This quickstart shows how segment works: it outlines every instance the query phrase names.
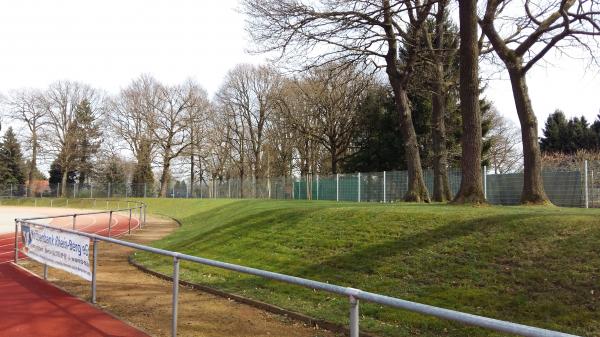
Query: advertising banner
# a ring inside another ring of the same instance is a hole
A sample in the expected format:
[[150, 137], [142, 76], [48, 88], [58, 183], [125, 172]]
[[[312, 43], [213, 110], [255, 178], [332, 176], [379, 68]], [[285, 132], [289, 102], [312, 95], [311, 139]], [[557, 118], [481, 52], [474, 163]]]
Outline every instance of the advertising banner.
[[21, 232], [23, 245], [22, 252], [34, 260], [79, 276], [91, 282], [92, 276], [89, 259], [90, 255], [90, 239], [87, 237], [39, 226], [27, 224], [21, 224]]

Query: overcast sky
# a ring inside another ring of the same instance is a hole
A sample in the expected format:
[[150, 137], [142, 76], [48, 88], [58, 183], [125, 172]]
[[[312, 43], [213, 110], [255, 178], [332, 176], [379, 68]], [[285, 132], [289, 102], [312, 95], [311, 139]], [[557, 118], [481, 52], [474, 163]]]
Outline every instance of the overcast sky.
[[[244, 62], [261, 62], [263, 57], [247, 55], [244, 51], [251, 43], [244, 31], [244, 17], [235, 10], [239, 6], [236, 0], [205, 1], [191, 0], [107, 0], [99, 1], [77, 0], [0, 1], [0, 40], [2, 53], [0, 59], [0, 92], [22, 87], [44, 88], [53, 81], [64, 79], [81, 81], [112, 93], [127, 85], [131, 79], [143, 73], [149, 73], [165, 83], [177, 83], [189, 78], [195, 79], [206, 88], [211, 95], [217, 90], [226, 72], [236, 64]], [[584, 62], [568, 59], [550, 59], [551, 65], [536, 68], [528, 77], [531, 98], [541, 127], [549, 113], [560, 107], [569, 116], [585, 115], [591, 122], [600, 111], [600, 76], [597, 69], [586, 69]], [[504, 75], [502, 79], [491, 81], [485, 95], [492, 100], [501, 113], [516, 121], [510, 86]]]

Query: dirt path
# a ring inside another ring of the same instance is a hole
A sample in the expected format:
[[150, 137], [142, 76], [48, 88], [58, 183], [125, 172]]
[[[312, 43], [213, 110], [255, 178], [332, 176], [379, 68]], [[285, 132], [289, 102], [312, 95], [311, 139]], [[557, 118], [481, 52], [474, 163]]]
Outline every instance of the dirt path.
[[[99, 246], [99, 264], [97, 298], [98, 305], [135, 326], [154, 336], [170, 336], [172, 287], [171, 283], [146, 274], [128, 264], [127, 257], [133, 250], [117, 245], [102, 243]], [[229, 336], [265, 336], [332, 337], [337, 335], [328, 331], [314, 328], [289, 320], [284, 317], [268, 313], [250, 306], [187, 288], [180, 288], [179, 296], [178, 336], [224, 337]], [[147, 226], [131, 235], [121, 238], [138, 243], [148, 243], [166, 235], [176, 229], [176, 224], [170, 220], [148, 218]], [[49, 269], [49, 278], [53, 283], [73, 294], [82, 298], [89, 299], [90, 293], [90, 283], [55, 269]], [[23, 262], [24, 266], [40, 275], [42, 271], [41, 265], [34, 262]]]

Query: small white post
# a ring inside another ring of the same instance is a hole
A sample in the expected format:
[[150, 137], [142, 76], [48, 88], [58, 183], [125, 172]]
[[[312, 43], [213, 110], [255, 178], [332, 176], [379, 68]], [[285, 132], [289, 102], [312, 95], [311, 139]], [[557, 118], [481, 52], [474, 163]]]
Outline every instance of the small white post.
[[584, 162], [584, 182], [585, 190], [584, 188], [585, 196], [585, 208], [589, 208], [589, 201], [588, 182], [588, 162], [586, 159]]
[[483, 176], [484, 198], [487, 199], [487, 166], [484, 166], [483, 171]]
[[592, 209], [594, 206], [594, 171], [592, 170], [590, 171], [591, 175], [590, 177], [591, 179], [590, 183], [591, 187], [591, 203]]
[[339, 174], [340, 173], [336, 174], [336, 201], [339, 202]]
[[386, 193], [386, 171], [383, 171], [383, 202], [385, 203], [387, 202]]
[[90, 183], [90, 199], [94, 198], [93, 197], [93, 183]]
[[361, 173], [359, 172], [357, 176], [358, 178], [358, 199], [357, 197], [358, 202], [361, 202]]
[[175, 185], [173, 185], [172, 192], [172, 198], [175, 198]]

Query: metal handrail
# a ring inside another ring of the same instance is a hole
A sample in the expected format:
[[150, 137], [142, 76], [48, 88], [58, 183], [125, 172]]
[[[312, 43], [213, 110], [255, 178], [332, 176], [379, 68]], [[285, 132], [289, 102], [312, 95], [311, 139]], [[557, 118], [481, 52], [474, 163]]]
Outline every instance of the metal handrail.
[[[38, 223], [25, 219], [16, 219], [15, 242], [17, 242], [18, 223], [29, 224], [84, 236], [93, 239], [94, 243], [92, 281], [92, 303], [95, 303], [96, 285], [97, 241], [103, 241], [173, 258], [173, 269], [172, 336], [176, 336], [177, 330], [178, 295], [179, 277], [179, 261], [183, 260], [260, 277], [345, 296], [348, 296], [350, 304], [350, 323], [349, 328], [351, 337], [359, 337], [359, 300], [366, 301], [419, 313], [501, 332], [532, 337], [577, 337], [569, 334], [490, 318], [442, 308], [383, 295], [352, 288], [302, 278], [224, 262], [175, 252], [103, 236]], [[15, 244], [15, 255], [18, 250], [18, 244]]]

